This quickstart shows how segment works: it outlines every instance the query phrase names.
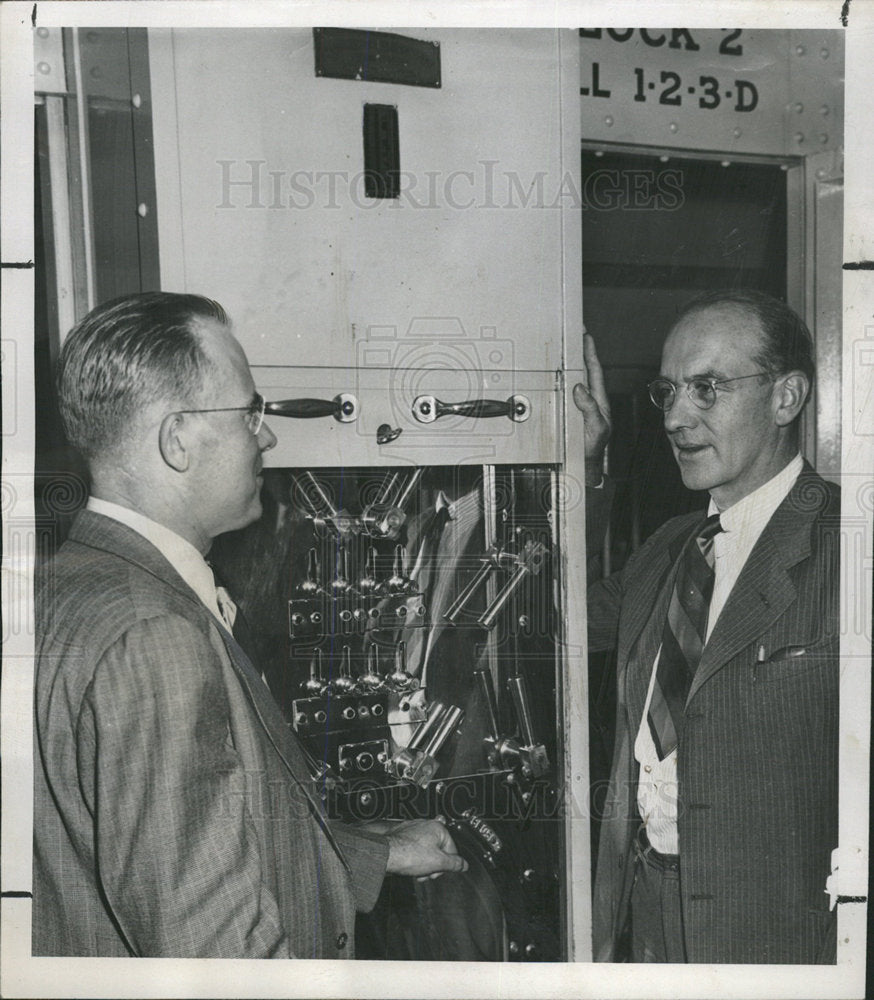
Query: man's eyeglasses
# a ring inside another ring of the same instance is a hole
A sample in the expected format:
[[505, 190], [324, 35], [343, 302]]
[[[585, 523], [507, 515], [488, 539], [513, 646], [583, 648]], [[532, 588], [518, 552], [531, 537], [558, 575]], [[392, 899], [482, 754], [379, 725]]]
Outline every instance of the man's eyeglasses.
[[[717, 386], [745, 379], [766, 375], [766, 372], [757, 372], [752, 374], [726, 379], [722, 379], [703, 377], [698, 377], [691, 379], [685, 383], [685, 390], [690, 400], [699, 408], [703, 410], [710, 409], [715, 404], [717, 397]], [[659, 410], [666, 412], [670, 410], [674, 404], [679, 387], [669, 380], [664, 378], [657, 378], [647, 386], [650, 398], [653, 403]]]
[[248, 428], [253, 435], [258, 436], [263, 423], [266, 405], [265, 398], [257, 392], [248, 406], [193, 409], [185, 409], [174, 411], [181, 413], [204, 413], [240, 411], [246, 414], [245, 418]]

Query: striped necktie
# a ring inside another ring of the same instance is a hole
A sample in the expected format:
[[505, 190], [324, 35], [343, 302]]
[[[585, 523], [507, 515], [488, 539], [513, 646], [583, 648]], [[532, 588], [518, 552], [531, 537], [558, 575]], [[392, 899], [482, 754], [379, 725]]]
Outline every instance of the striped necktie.
[[656, 677], [648, 715], [648, 723], [659, 759], [663, 760], [677, 747], [682, 729], [685, 704], [694, 674], [700, 660], [706, 636], [710, 603], [714, 582], [713, 538], [722, 529], [718, 513], [707, 518], [690, 538], [683, 549], [664, 627]]

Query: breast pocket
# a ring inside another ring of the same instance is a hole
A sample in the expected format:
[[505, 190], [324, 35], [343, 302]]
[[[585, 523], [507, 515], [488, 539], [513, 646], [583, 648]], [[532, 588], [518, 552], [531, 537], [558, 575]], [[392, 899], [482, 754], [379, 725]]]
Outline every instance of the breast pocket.
[[773, 641], [770, 645], [764, 640], [758, 645], [759, 657], [754, 666], [754, 677], [757, 682], [767, 683], [801, 676], [813, 671], [837, 668], [839, 653], [839, 638], [835, 635], [815, 638], [811, 641], [779, 645]]

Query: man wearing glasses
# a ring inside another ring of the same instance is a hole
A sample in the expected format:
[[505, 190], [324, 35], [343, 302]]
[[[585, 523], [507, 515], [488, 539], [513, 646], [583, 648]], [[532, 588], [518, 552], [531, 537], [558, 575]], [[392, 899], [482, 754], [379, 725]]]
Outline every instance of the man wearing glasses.
[[262, 454], [276, 443], [241, 348], [220, 305], [198, 296], [147, 292], [99, 306], [73, 330], [63, 345], [58, 368], [59, 404], [69, 440], [86, 458], [91, 476], [91, 497], [53, 563], [42, 574], [37, 593], [33, 911], [32, 944], [34, 955], [352, 958], [355, 911], [372, 908], [387, 872], [422, 877], [466, 868], [443, 824], [431, 820], [396, 824], [386, 834], [327, 820], [304, 754], [256, 669], [233, 637], [235, 609], [204, 559], [215, 536], [247, 525], [260, 516]]
[[[606, 961], [816, 963], [835, 962], [836, 918], [824, 889], [837, 836], [839, 494], [799, 456], [799, 418], [810, 393], [814, 372], [810, 333], [792, 309], [762, 293], [739, 291], [704, 295], [682, 310], [664, 343], [660, 376], [649, 385], [650, 400], [663, 412], [665, 429], [686, 487], [711, 493], [708, 511], [672, 519], [656, 531], [617, 575], [590, 586], [588, 631], [591, 650], [617, 649], [617, 723], [610, 786], [604, 806], [594, 897], [595, 958]], [[587, 480], [596, 510], [600, 463], [610, 424], [603, 379], [591, 339], [586, 342], [589, 388], [577, 386], [574, 397], [586, 418]]]

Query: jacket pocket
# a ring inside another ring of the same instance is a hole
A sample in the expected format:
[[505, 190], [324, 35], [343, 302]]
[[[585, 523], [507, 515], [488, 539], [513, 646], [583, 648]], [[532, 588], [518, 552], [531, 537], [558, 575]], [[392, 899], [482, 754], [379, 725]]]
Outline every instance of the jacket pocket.
[[839, 638], [835, 635], [817, 638], [810, 642], [802, 642], [778, 646], [774, 644], [770, 647], [765, 643], [760, 643], [758, 649], [764, 649], [765, 661], [754, 663], [754, 675], [757, 682], [766, 682], [795, 677], [814, 670], [823, 670], [837, 667], [839, 655]]

